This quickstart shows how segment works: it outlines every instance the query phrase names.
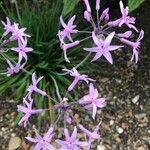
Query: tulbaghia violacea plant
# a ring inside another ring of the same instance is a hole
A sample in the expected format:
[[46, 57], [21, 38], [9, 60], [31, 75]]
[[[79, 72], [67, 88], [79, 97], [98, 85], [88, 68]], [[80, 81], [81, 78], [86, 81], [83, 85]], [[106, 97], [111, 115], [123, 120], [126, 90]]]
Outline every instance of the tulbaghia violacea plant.
[[[101, 135], [99, 134], [99, 130], [101, 122], [94, 128], [89, 130], [81, 119], [80, 124], [73, 115], [80, 110], [86, 114], [90, 115], [92, 121], [96, 121], [97, 109], [101, 109], [106, 106], [106, 98], [102, 97], [99, 93], [94, 84], [95, 84], [94, 80], [90, 78], [86, 75], [81, 73], [77, 70], [77, 66], [71, 69], [64, 68], [65, 74], [69, 74], [73, 81], [66, 90], [63, 96], [60, 97], [59, 91], [56, 92], [59, 96], [59, 101], [52, 98], [44, 91], [38, 88], [38, 84], [43, 77], [36, 78], [36, 73], [32, 73], [32, 82], [27, 89], [27, 93], [23, 100], [23, 105], [17, 105], [18, 111], [23, 113], [25, 115], [20, 119], [19, 125], [24, 124], [24, 126], [28, 125], [28, 120], [33, 115], [38, 114], [49, 109], [40, 108], [36, 109], [34, 107], [35, 94], [39, 94], [42, 96], [46, 97], [50, 100], [53, 100], [53, 108], [56, 112], [57, 116], [54, 122], [50, 126], [48, 132], [41, 136], [35, 128], [35, 137], [26, 137], [27, 140], [36, 144], [34, 150], [53, 150], [57, 149], [62, 150], [80, 150], [84, 147], [88, 150], [90, 150], [93, 142], [100, 139]], [[92, 53], [96, 53], [92, 61], [92, 62], [97, 60], [103, 56], [104, 56], [109, 63], [113, 65], [113, 59], [111, 53], [125, 46], [125, 44], [131, 47], [133, 52], [131, 60], [137, 63], [139, 58], [139, 50], [141, 41], [144, 35], [144, 30], [139, 31], [135, 26], [135, 18], [128, 15], [128, 7], [124, 7], [124, 6], [121, 0], [120, 3], [121, 18], [114, 20], [110, 20], [109, 12], [109, 8], [106, 8], [99, 16], [100, 6], [100, 0], [95, 0], [96, 7], [95, 7], [97, 14], [97, 18], [96, 22], [92, 16], [93, 13], [88, 0], [81, 0], [85, 6], [85, 10], [83, 14], [83, 17], [92, 27], [90, 31], [82, 31], [78, 30], [75, 24], [76, 15], [73, 16], [68, 22], [64, 21], [63, 16], [60, 16], [60, 23], [63, 29], [59, 30], [57, 35], [60, 41], [60, 46], [64, 53], [64, 59], [69, 63], [69, 59], [67, 56], [67, 52], [68, 48], [71, 52], [71, 48], [79, 44], [82, 44], [82, 41], [91, 40], [91, 38], [93, 42], [90, 47], [83, 48], [83, 50]], [[27, 60], [27, 53], [33, 50], [31, 49], [33, 48], [27, 47], [27, 38], [30, 35], [24, 34], [25, 28], [19, 29], [19, 25], [16, 23], [12, 24], [8, 17], [6, 23], [2, 22], [5, 31], [1, 39], [1, 52], [3, 49], [3, 54], [6, 46], [11, 42], [17, 41], [18, 45], [17, 47], [12, 47], [9, 49], [13, 52], [18, 53], [18, 62], [12, 62], [7, 58], [3, 55], [2, 55], [6, 60], [9, 66], [6, 72], [1, 74], [9, 76], [22, 70]], [[73, 89], [77, 86], [79, 81], [83, 81], [87, 83], [89, 90], [85, 96], [81, 95], [80, 99], [75, 99], [75, 101], [70, 101], [68, 97], [68, 93], [71, 93]], [[64, 133], [65, 139], [58, 139], [54, 140], [55, 135], [55, 131], [60, 124], [64, 126]], [[89, 36], [83, 39], [74, 39], [72, 35], [80, 32], [81, 33], [89, 34]], [[118, 33], [117, 28], [123, 27], [124, 25], [128, 27], [128, 30], [122, 33]], [[133, 32], [139, 34], [139, 37], [133, 41], [131, 37], [132, 37]], [[78, 132], [85, 134], [85, 139], [78, 139]], [[119, 44], [112, 44], [112, 41], [115, 39], [119, 40]], [[58, 144], [58, 149], [53, 144], [54, 142]], [[68, 130], [73, 130], [72, 134], [68, 134], [71, 132]]]

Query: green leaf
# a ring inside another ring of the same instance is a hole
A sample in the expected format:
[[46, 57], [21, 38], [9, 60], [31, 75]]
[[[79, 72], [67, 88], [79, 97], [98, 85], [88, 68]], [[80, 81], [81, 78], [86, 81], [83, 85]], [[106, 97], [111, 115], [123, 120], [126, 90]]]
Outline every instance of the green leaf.
[[128, 4], [129, 10], [130, 12], [134, 10], [140, 6], [144, 1], [145, 0], [128, 0]]
[[63, 14], [64, 16], [68, 15], [72, 10], [73, 12], [73, 10], [79, 1], [80, 0], [63, 0], [64, 5], [63, 10]]
[[15, 117], [14, 126], [15, 128], [17, 126], [23, 114], [24, 113], [18, 112], [17, 116]]

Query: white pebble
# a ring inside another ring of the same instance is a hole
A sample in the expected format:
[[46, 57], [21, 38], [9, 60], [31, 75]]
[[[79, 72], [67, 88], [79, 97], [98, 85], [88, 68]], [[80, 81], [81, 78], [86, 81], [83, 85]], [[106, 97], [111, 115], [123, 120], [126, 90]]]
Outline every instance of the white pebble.
[[105, 146], [103, 145], [98, 145], [97, 148], [97, 150], [105, 150]]
[[124, 130], [124, 129], [120, 127], [116, 127], [117, 132], [120, 134], [122, 134]]
[[112, 126], [114, 124], [114, 120], [110, 120], [110, 125]]
[[132, 101], [135, 105], [138, 101], [140, 96], [138, 95], [136, 95], [132, 100]]

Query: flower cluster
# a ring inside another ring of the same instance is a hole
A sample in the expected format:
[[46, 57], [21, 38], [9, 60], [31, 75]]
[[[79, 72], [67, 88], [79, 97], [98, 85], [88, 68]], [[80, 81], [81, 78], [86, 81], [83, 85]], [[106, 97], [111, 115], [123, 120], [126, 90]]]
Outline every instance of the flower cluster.
[[[41, 96], [45, 96], [50, 100], [54, 100], [54, 105], [53, 109], [56, 111], [57, 115], [56, 120], [50, 126], [47, 132], [42, 136], [35, 128], [35, 137], [26, 137], [27, 140], [36, 144], [34, 149], [37, 150], [80, 150], [84, 147], [88, 150], [90, 150], [93, 142], [101, 138], [99, 131], [100, 126], [101, 122], [97, 125], [93, 131], [89, 130], [82, 121], [79, 124], [74, 116], [74, 113], [81, 110], [86, 113], [90, 115], [92, 121], [96, 121], [96, 116], [98, 108], [101, 109], [106, 106], [106, 99], [100, 95], [98, 91], [95, 87], [95, 81], [87, 75], [80, 73], [77, 69], [77, 65], [70, 70], [65, 68], [62, 70], [66, 72], [65, 74], [69, 74], [73, 81], [67, 89], [63, 96], [59, 101], [52, 98], [44, 91], [42, 89], [38, 88], [38, 84], [43, 77], [37, 78], [35, 73], [32, 74], [32, 82], [28, 87], [26, 96], [23, 99], [23, 105], [17, 105], [18, 111], [23, 113], [23, 116], [20, 121], [18, 125], [24, 124], [24, 128], [27, 125], [28, 121], [31, 116], [42, 112], [47, 110], [42, 108], [38, 109], [35, 109], [33, 104], [34, 102], [34, 94], [40, 94]], [[74, 15], [66, 24], [64, 21], [62, 15], [60, 18], [60, 22], [63, 28], [63, 29], [58, 31], [58, 35], [60, 42], [60, 46], [63, 50], [65, 60], [69, 63], [69, 59], [67, 56], [67, 50], [79, 44], [86, 40], [92, 39], [93, 42], [91, 47], [86, 48], [82, 49], [91, 53], [96, 53], [92, 61], [93, 62], [104, 56], [110, 64], [113, 64], [113, 60], [111, 52], [124, 47], [124, 43], [129, 46], [133, 49], [132, 57], [131, 60], [137, 63], [139, 58], [139, 50], [141, 41], [144, 35], [144, 30], [139, 31], [135, 26], [135, 18], [128, 15], [128, 7], [124, 7], [122, 1], [120, 1], [120, 5], [121, 17], [116, 20], [110, 20], [109, 12], [109, 8], [106, 8], [99, 16], [100, 6], [100, 0], [96, 0], [97, 21], [95, 22], [92, 16], [92, 11], [88, 0], [82, 0], [85, 6], [84, 17], [85, 21], [89, 22], [92, 26], [92, 31], [80, 31], [76, 29], [76, 25], [74, 23], [76, 16]], [[8, 17], [6, 23], [2, 22], [5, 31], [1, 39], [1, 51], [5, 49], [8, 44], [13, 41], [17, 41], [18, 47], [9, 48], [10, 50], [18, 53], [18, 62], [13, 64], [10, 60], [5, 59], [9, 66], [7, 69], [7, 72], [3, 73], [9, 76], [20, 71], [24, 66], [27, 61], [27, 53], [33, 50], [31, 49], [33, 48], [27, 47], [27, 37], [31, 37], [23, 32], [27, 29], [25, 28], [19, 29], [19, 25], [15, 23], [13, 25], [10, 21]], [[89, 89], [88, 93], [80, 98], [73, 102], [70, 102], [67, 96], [69, 92], [71, 93], [74, 88], [78, 85], [78, 82], [82, 82], [83, 81], [87, 84]], [[64, 122], [64, 135], [65, 139], [58, 139], [54, 140], [55, 134], [54, 130], [57, 130], [58, 121], [62, 125]], [[76, 34], [81, 33], [89, 34], [89, 36], [84, 39], [76, 40], [73, 39], [72, 34]], [[119, 33], [115, 30], [117, 26], [119, 28], [126, 25], [129, 29], [123, 33]], [[135, 41], [130, 40], [134, 31], [140, 35]], [[78, 132], [85, 134], [85, 139], [78, 139]], [[114, 38], [118, 40], [121, 44], [111, 44]], [[53, 144], [54, 142], [58, 144], [60, 148], [56, 148]], [[10, 36], [8, 40], [3, 38]], [[72, 134], [69, 133], [71, 128], [72, 130]], [[70, 124], [75, 127], [72, 129]]]
[[[6, 61], [8, 65], [7, 70], [6, 72], [0, 74], [7, 74], [5, 75], [9, 76], [13, 74], [17, 73], [21, 70], [22, 70], [25, 65], [27, 61], [27, 53], [33, 51], [33, 49], [29, 47], [27, 47], [27, 37], [31, 37], [23, 32], [27, 29], [25, 28], [19, 28], [19, 24], [15, 23], [14, 21], [13, 25], [8, 17], [6, 19], [6, 24], [3, 20], [2, 23], [4, 27], [4, 32], [0, 40], [0, 53]], [[16, 63], [14, 60], [10, 59], [6, 52], [8, 52], [9, 51], [17, 53], [18, 57], [18, 61]], [[9, 45], [13, 45], [11, 44], [13, 43], [18, 45], [15, 47], [11, 47], [10, 49]]]
[[[96, 2], [97, 20], [95, 21], [92, 16], [92, 11], [88, 0], [83, 0], [84, 3], [86, 7], [86, 9], [84, 12], [84, 19], [92, 25], [91, 31], [80, 31], [76, 29], [76, 25], [74, 25], [74, 21], [76, 16], [74, 16], [67, 22], [69, 23], [65, 23], [61, 15], [60, 20], [60, 22], [63, 28], [62, 31], [58, 31], [58, 36], [61, 44], [60, 45], [64, 52], [64, 57], [67, 62], [70, 62], [67, 56], [67, 49], [69, 49], [77, 45], [86, 40], [90, 40], [90, 42], [92, 38], [93, 42], [92, 47], [82, 49], [84, 50], [95, 54], [94, 59], [93, 57], [92, 62], [97, 60], [103, 56], [105, 57], [110, 64], [113, 64], [113, 59], [111, 53], [111, 52], [124, 47], [124, 45], [126, 45], [132, 48], [132, 54], [131, 61], [135, 61], [135, 63], [137, 63], [139, 59], [139, 51], [140, 45], [144, 35], [144, 31], [143, 30], [139, 31], [135, 26], [135, 18], [129, 16], [129, 12], [128, 7], [124, 7], [123, 3], [124, 2], [120, 1], [120, 5], [121, 17], [116, 20], [111, 21], [109, 14], [109, 8], [107, 8], [103, 11], [101, 15], [99, 15], [100, 5], [100, 0], [96, 0]], [[76, 34], [78, 33], [82, 33], [89, 34], [89, 36], [84, 39], [72, 39], [71, 34]], [[126, 31], [122, 33], [118, 33], [118, 29], [122, 27], [126, 26], [128, 27], [127, 31]], [[113, 40], [114, 39], [119, 40], [120, 45], [113, 45], [111, 44]], [[132, 41], [132, 37], [135, 33], [139, 33], [139, 37], [134, 41]]]

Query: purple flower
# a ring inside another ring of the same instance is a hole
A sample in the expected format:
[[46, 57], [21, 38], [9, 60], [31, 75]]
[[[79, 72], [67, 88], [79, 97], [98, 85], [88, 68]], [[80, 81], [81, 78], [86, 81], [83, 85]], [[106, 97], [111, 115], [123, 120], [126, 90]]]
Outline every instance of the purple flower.
[[100, 8], [100, 0], [96, 0], [96, 10], [99, 10]]
[[87, 12], [89, 11], [84, 11], [84, 17], [89, 23], [91, 19], [91, 13]]
[[6, 23], [2, 21], [1, 21], [4, 26], [5, 33], [4, 31], [3, 35], [5, 36], [9, 34], [9, 33], [13, 31], [13, 27], [12, 26], [9, 18], [7, 16], [6, 18]]
[[23, 32], [27, 29], [25, 28], [23, 28], [19, 29], [18, 24], [14, 23], [13, 27], [12, 25], [13, 28], [11, 32], [12, 32], [12, 37], [11, 35], [10, 40], [14, 41], [15, 40], [21, 40], [23, 43], [24, 39], [23, 37], [31, 37]]
[[106, 8], [102, 13], [101, 17], [100, 15], [100, 20], [108, 21], [109, 19], [109, 8]]
[[129, 10], [128, 12], [128, 7], [124, 8], [123, 2], [121, 0], [120, 2], [120, 8], [122, 16], [121, 18], [114, 21], [109, 22], [108, 25], [113, 26], [119, 26], [120, 27], [124, 24], [126, 24], [129, 28], [133, 28], [134, 30], [138, 32], [137, 28], [132, 24], [135, 24], [135, 20], [137, 20], [133, 17], [128, 16]]
[[65, 44], [65, 42], [62, 46], [62, 48], [64, 52], [64, 57], [67, 62], [70, 62], [68, 58], [66, 53], [67, 51], [67, 49], [71, 48], [79, 44], [80, 42], [81, 41], [76, 41], [71, 43]]
[[17, 64], [13, 64], [8, 60], [6, 60], [8, 65], [10, 66], [8, 67], [7, 68], [7, 72], [3, 73], [0, 73], [1, 74], [6, 74], [8, 77], [12, 75], [13, 74], [18, 73], [21, 69], [22, 71], [23, 66], [24, 68], [25, 63], [21, 65], [20, 62], [16, 63]]
[[58, 110], [63, 111], [64, 115], [64, 119], [66, 123], [67, 122], [69, 124], [73, 123], [72, 122], [72, 117], [71, 119], [70, 114], [74, 113], [73, 112], [71, 108], [71, 107], [67, 101], [63, 101], [63, 102], [58, 103], [55, 105], [54, 106], [56, 110]]
[[93, 119], [95, 119], [96, 114], [97, 110], [97, 106], [99, 108], [103, 108], [106, 104], [106, 99], [104, 98], [99, 98], [99, 94], [97, 90], [98, 89], [95, 89], [92, 83], [91, 83], [89, 87], [89, 93], [90, 94], [86, 95], [79, 100], [79, 104], [84, 105], [85, 108], [93, 111], [92, 114]]
[[83, 74], [82, 76], [74, 67], [72, 70], [64, 69], [62, 69], [70, 74], [70, 76], [74, 77], [74, 79], [72, 83], [68, 88], [68, 91], [74, 90], [73, 89], [78, 82], [81, 81], [85, 81], [88, 85], [89, 81], [96, 81], [90, 78], [88, 78], [88, 76]]
[[70, 137], [68, 129], [64, 129], [64, 133], [66, 141], [60, 140], [56, 140], [56, 142], [62, 147], [58, 150], [81, 150], [81, 147], [88, 146], [88, 143], [86, 142], [82, 142], [77, 139], [77, 129], [78, 128], [74, 127], [74, 130], [71, 136]]
[[91, 13], [91, 8], [88, 0], [83, 0], [86, 6], [86, 10], [90, 13]]
[[135, 63], [137, 63], [139, 58], [138, 54], [139, 55], [138, 49], [139, 50], [141, 42], [139, 42], [143, 39], [144, 35], [144, 31], [142, 30], [141, 29], [139, 36], [135, 42], [130, 41], [124, 38], [119, 39], [122, 40], [120, 41], [132, 47], [133, 48], [133, 52], [131, 60], [132, 62], [135, 58]]
[[37, 87], [37, 85], [39, 82], [43, 77], [40, 77], [37, 79], [35, 72], [32, 74], [32, 85], [31, 83], [27, 90], [29, 93], [30, 98], [33, 92], [36, 92], [44, 96], [46, 96], [47, 95], [45, 91], [43, 91]]
[[22, 41], [18, 40], [19, 47], [15, 48], [12, 48], [10, 49], [18, 53], [19, 53], [19, 62], [21, 62], [22, 58], [25, 58], [26, 62], [27, 60], [27, 54], [26, 53], [33, 51], [33, 49], [29, 47], [25, 47], [27, 46], [27, 39], [26, 37], [24, 41]]
[[103, 55], [112, 65], [113, 63], [113, 61], [110, 51], [113, 51], [119, 48], [124, 47], [122, 46], [114, 45], [110, 45], [113, 38], [115, 34], [115, 32], [110, 33], [106, 38], [105, 40], [99, 39], [95, 34], [95, 32], [92, 32], [92, 35], [94, 42], [97, 46], [97, 47], [88, 48], [84, 48], [84, 50], [92, 52], [95, 52], [96, 54], [94, 58], [93, 57], [92, 61], [95, 61]]
[[31, 115], [35, 114], [40, 113], [44, 110], [40, 109], [32, 109], [33, 99], [29, 102], [31, 103], [28, 103], [25, 99], [24, 102], [27, 107], [21, 105], [17, 105], [18, 110], [19, 112], [23, 112], [24, 114], [24, 115], [21, 120], [20, 119], [19, 125], [23, 123], [24, 121], [24, 128], [26, 125], [28, 120], [31, 116]]
[[56, 150], [56, 148], [52, 146], [49, 142], [50, 142], [54, 134], [53, 133], [53, 129], [51, 126], [46, 134], [45, 132], [45, 134], [42, 138], [41, 134], [40, 136], [37, 130], [35, 128], [35, 132], [36, 136], [35, 138], [28, 137], [24, 137], [31, 142], [36, 143], [35, 148], [34, 146], [34, 150]]
[[61, 25], [62, 25], [64, 29], [62, 30], [64, 31], [60, 31], [59, 35], [60, 34], [62, 35], [60, 36], [67, 37], [72, 43], [73, 41], [71, 37], [72, 32], [73, 33], [77, 33], [79, 31], [73, 28], [76, 28], [76, 25], [73, 25], [74, 21], [76, 16], [74, 15], [69, 21], [67, 24], [65, 23], [61, 15], [60, 19]]
[[90, 149], [92, 142], [94, 142], [94, 140], [96, 140], [100, 139], [100, 135], [97, 133], [99, 129], [101, 122], [96, 126], [96, 127], [94, 131], [92, 132], [87, 129], [82, 126], [84, 125], [79, 124], [78, 127], [88, 136], [88, 140], [89, 146], [88, 144], [87, 150], [91, 150]]
[[122, 38], [128, 38], [132, 35], [132, 31], [127, 31], [123, 33], [119, 33], [116, 35]]

